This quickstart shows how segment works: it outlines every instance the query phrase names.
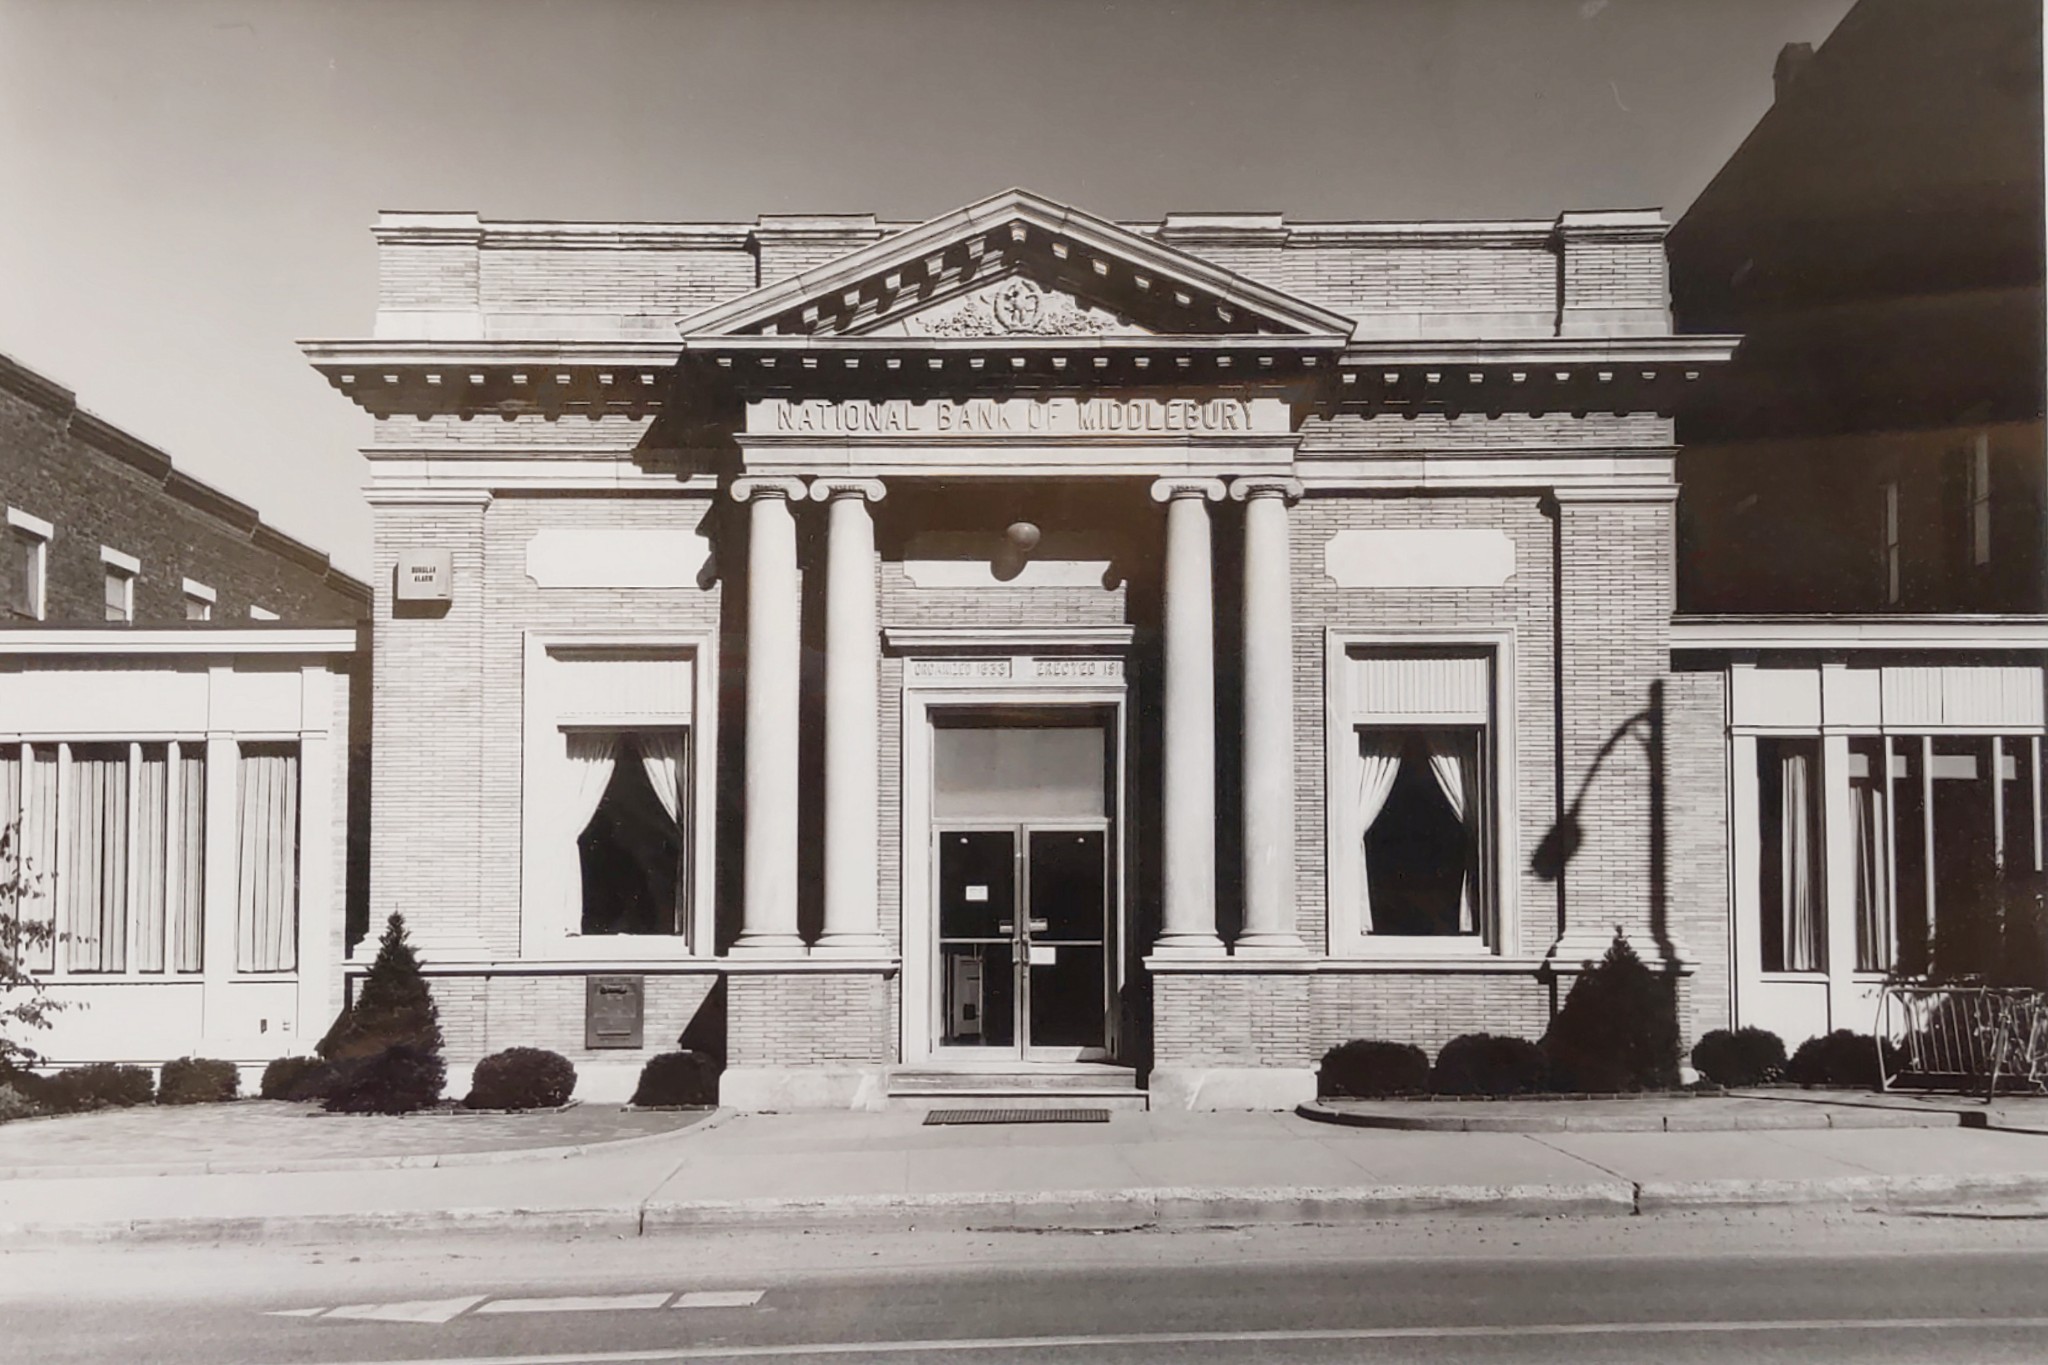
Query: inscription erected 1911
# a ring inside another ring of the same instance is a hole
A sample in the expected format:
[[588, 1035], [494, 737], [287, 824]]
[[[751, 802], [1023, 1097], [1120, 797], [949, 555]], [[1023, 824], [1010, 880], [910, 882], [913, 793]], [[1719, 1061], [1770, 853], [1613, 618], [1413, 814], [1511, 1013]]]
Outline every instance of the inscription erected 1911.
[[925, 658], [911, 660], [910, 675], [914, 681], [961, 682], [1017, 681], [1025, 683], [1100, 680], [1121, 680], [1124, 675], [1123, 659], [1101, 657], [1039, 657], [991, 658]]

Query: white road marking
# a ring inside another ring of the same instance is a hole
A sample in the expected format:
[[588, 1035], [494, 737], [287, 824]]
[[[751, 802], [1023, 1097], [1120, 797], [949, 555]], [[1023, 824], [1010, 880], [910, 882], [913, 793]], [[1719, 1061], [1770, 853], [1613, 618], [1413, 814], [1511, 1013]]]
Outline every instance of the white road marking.
[[274, 1310], [263, 1314], [269, 1316], [302, 1317], [312, 1317], [324, 1313], [327, 1309], [322, 1307], [285, 1310]]
[[476, 1309], [477, 1315], [651, 1309], [661, 1309], [671, 1297], [668, 1291], [653, 1293], [511, 1299], [495, 1299]]
[[[1697, 1321], [1372, 1328], [1076, 1335], [975, 1339], [800, 1343], [754, 1346], [712, 1346], [563, 1354], [436, 1358], [432, 1365], [627, 1365], [648, 1362], [847, 1355], [878, 1355], [975, 1351], [1069, 1349], [1130, 1346], [1452, 1339], [1492, 1339], [1653, 1335], [1706, 1335], [1864, 1331], [2048, 1330], [2048, 1317], [1954, 1317], [1907, 1319]], [[331, 1365], [420, 1365], [416, 1360], [368, 1359], [327, 1363]]]
[[756, 1305], [764, 1295], [764, 1290], [738, 1290], [734, 1291], [691, 1291], [679, 1295], [672, 1307], [681, 1309], [689, 1308], [744, 1307]]
[[333, 1308], [323, 1315], [324, 1321], [337, 1319], [438, 1324], [445, 1323], [483, 1300], [483, 1294], [446, 1299], [399, 1302], [394, 1303], [349, 1305]]

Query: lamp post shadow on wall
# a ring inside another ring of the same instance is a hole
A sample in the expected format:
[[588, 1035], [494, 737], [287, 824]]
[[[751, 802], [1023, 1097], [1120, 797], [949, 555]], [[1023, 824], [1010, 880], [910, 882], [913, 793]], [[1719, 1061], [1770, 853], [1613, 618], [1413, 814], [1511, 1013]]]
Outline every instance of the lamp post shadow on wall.
[[1633, 738], [1643, 747], [1649, 770], [1648, 832], [1650, 899], [1650, 934], [1668, 971], [1677, 958], [1668, 932], [1666, 830], [1666, 780], [1664, 682], [1660, 679], [1650, 683], [1648, 706], [1625, 720], [1606, 738], [1580, 782], [1579, 790], [1558, 820], [1539, 842], [1531, 858], [1531, 872], [1545, 881], [1565, 887], [1568, 867], [1583, 845], [1585, 835], [1579, 813], [1604, 764], [1625, 739]]

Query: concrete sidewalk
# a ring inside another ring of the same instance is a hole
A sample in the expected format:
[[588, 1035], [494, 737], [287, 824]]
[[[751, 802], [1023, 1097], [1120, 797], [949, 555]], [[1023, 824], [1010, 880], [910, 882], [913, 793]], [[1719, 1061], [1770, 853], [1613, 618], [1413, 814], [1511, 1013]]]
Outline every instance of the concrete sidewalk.
[[1610, 1215], [1806, 1203], [1885, 1209], [2048, 1201], [2048, 1140], [2025, 1134], [1959, 1128], [1708, 1133], [1433, 1134], [1340, 1128], [1285, 1114], [1115, 1113], [1108, 1124], [924, 1127], [917, 1112], [721, 1116], [682, 1133], [570, 1158], [460, 1168], [12, 1180], [0, 1185], [0, 1240], [307, 1240], [402, 1231], [514, 1230], [623, 1237], [698, 1227], [1124, 1228], [1361, 1221], [1415, 1213]]

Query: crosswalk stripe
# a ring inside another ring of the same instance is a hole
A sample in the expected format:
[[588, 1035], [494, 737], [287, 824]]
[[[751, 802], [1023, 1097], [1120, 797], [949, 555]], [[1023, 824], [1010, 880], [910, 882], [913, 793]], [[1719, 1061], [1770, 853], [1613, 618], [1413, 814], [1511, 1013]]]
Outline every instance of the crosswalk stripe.
[[333, 1308], [322, 1316], [327, 1320], [342, 1319], [351, 1320], [439, 1324], [447, 1322], [485, 1299], [482, 1294], [447, 1299], [399, 1302], [382, 1304], [355, 1304]]
[[650, 1309], [659, 1309], [668, 1302], [670, 1295], [666, 1290], [654, 1293], [511, 1299], [494, 1299], [475, 1310], [479, 1314], [505, 1314]]
[[672, 1307], [683, 1308], [745, 1307], [757, 1304], [764, 1295], [764, 1290], [736, 1290], [732, 1291], [698, 1291], [686, 1292], [678, 1296]]

